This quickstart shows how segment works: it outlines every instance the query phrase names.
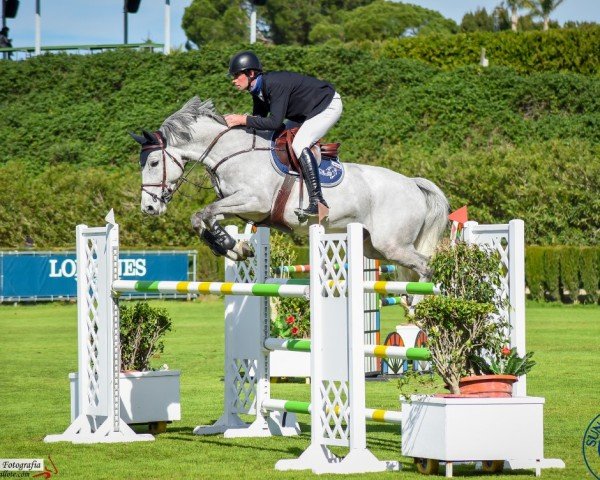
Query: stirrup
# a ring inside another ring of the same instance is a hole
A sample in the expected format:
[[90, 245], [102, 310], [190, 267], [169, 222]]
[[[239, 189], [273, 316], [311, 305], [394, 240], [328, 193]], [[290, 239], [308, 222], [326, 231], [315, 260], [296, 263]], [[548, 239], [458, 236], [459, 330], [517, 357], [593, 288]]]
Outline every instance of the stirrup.
[[320, 223], [329, 216], [329, 209], [327, 205], [321, 202], [317, 202], [317, 204], [310, 204], [306, 209], [298, 208], [294, 210], [294, 211], [297, 216], [300, 223], [304, 223], [306, 221], [311, 217], [318, 217], [318, 222]]

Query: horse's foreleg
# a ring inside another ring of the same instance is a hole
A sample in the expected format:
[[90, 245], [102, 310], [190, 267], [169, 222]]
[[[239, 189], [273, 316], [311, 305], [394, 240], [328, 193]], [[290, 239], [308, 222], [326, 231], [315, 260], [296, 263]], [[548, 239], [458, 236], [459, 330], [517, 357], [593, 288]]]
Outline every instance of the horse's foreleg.
[[230, 215], [256, 212], [256, 202], [244, 195], [233, 195], [217, 201], [192, 215], [191, 221], [193, 227], [204, 242], [208, 244], [212, 251], [217, 255], [222, 255], [236, 261], [244, 260], [254, 254], [248, 242], [244, 241], [235, 241], [223, 228], [217, 221], [218, 215]]

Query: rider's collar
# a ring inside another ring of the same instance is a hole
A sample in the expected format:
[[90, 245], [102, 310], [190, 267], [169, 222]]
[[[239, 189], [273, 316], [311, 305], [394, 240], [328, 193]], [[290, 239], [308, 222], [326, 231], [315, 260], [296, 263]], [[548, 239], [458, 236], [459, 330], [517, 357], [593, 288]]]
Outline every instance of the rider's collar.
[[261, 92], [262, 84], [263, 79], [262, 74], [259, 74], [256, 79], [253, 86], [250, 87], [249, 92], [253, 95], [259, 96], [260, 92]]

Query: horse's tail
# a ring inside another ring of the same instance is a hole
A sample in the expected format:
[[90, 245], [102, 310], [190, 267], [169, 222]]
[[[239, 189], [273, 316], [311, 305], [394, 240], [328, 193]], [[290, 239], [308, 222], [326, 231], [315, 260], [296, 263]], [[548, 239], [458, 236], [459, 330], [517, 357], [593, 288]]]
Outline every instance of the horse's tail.
[[427, 205], [427, 212], [424, 224], [415, 245], [416, 249], [422, 254], [428, 256], [432, 255], [439, 241], [444, 234], [448, 225], [449, 203], [443, 192], [432, 182], [424, 178], [417, 177], [413, 179], [425, 196]]

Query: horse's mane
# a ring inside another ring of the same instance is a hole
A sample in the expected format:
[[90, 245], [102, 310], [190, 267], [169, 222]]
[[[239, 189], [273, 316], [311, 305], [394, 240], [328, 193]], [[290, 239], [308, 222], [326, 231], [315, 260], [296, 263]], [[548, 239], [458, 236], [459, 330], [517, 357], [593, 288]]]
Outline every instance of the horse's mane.
[[188, 142], [192, 139], [193, 129], [193, 125], [199, 116], [207, 116], [224, 125], [226, 125], [224, 118], [217, 112], [211, 99], [201, 101], [199, 97], [195, 96], [188, 100], [182, 108], [170, 116], [164, 121], [159, 130], [161, 131], [169, 143]]

